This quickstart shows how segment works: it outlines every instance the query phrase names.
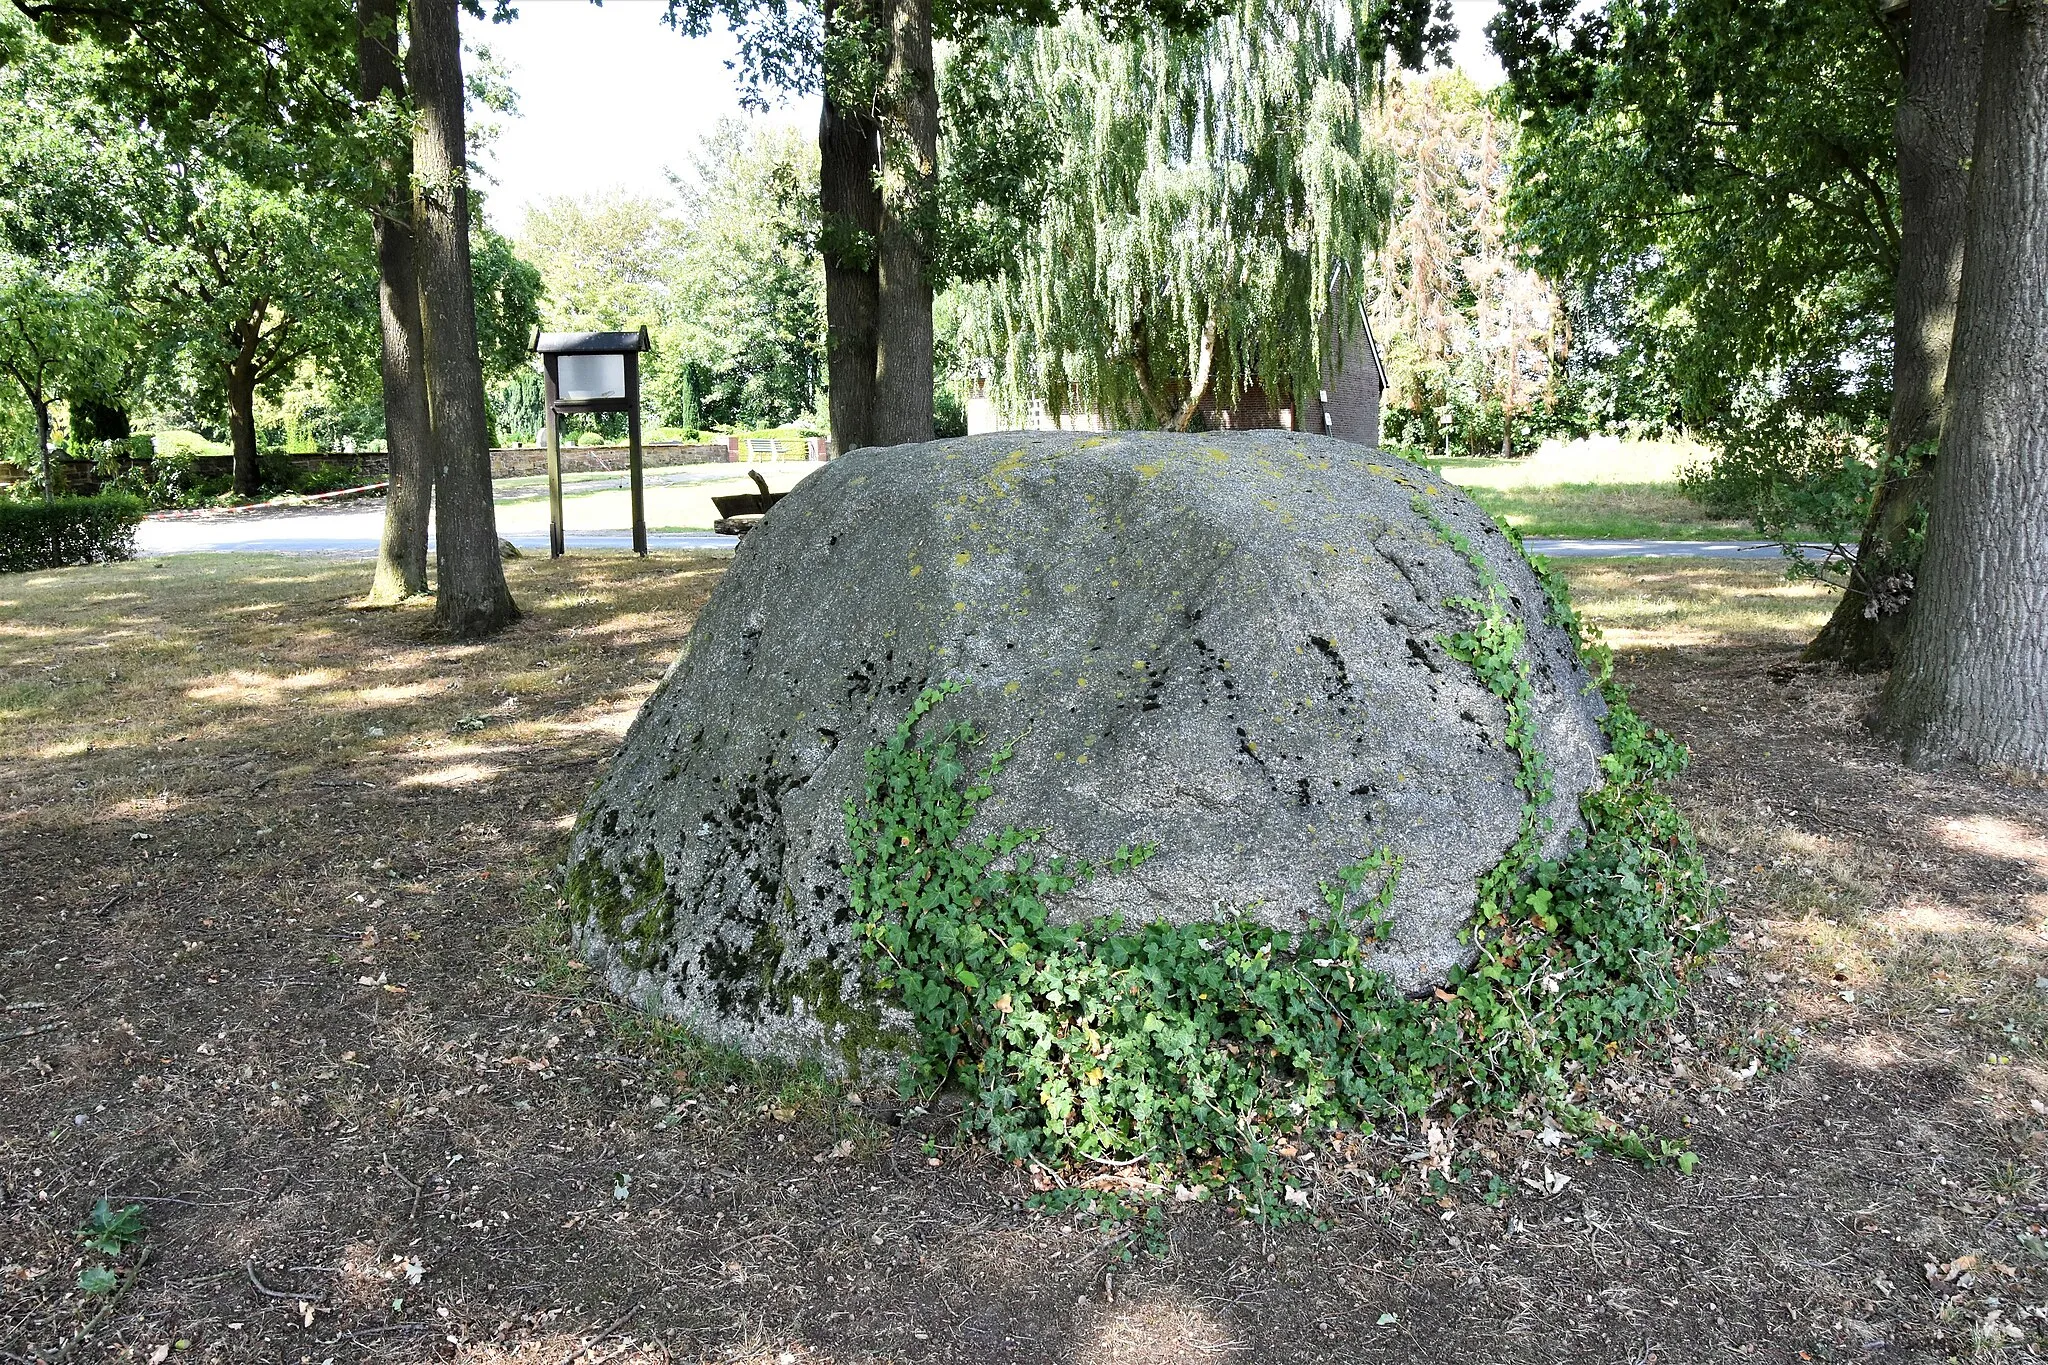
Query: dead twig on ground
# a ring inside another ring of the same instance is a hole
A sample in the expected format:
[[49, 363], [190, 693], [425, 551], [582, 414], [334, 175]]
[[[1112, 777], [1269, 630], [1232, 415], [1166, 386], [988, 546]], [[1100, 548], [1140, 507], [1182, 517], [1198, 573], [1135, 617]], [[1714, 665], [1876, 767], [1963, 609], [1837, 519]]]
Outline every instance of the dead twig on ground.
[[559, 1365], [573, 1365], [581, 1358], [593, 1352], [598, 1344], [620, 1330], [640, 1312], [643, 1305], [636, 1303], [598, 1333], [586, 1338], [561, 1361]]
[[255, 1272], [253, 1256], [245, 1262], [246, 1275], [250, 1285], [261, 1295], [274, 1300], [302, 1304], [322, 1302], [326, 1296], [326, 1290], [311, 1294], [278, 1290], [267, 1286]]

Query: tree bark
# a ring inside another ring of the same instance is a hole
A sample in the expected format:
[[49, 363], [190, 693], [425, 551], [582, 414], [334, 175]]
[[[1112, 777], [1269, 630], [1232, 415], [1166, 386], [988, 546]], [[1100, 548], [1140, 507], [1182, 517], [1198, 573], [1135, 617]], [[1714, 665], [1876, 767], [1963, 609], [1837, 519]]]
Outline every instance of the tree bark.
[[928, 271], [937, 164], [938, 111], [931, 34], [931, 0], [891, 0], [889, 61], [885, 89], [888, 114], [882, 162], [882, 217], [879, 237], [874, 442], [884, 446], [933, 440], [933, 293]]
[[1205, 322], [1201, 335], [1197, 364], [1188, 396], [1174, 417], [1171, 429], [1178, 432], [1187, 431], [1195, 414], [1208, 393], [1213, 381], [1213, 366], [1218, 336], [1218, 321], [1213, 312]]
[[1809, 659], [1834, 661], [1855, 672], [1889, 668], [1904, 632], [1916, 568], [1915, 546], [1931, 481], [1925, 453], [1940, 433], [1962, 267], [1969, 166], [1984, 40], [1985, 0], [1913, 0], [1909, 14], [1905, 87], [1895, 118], [1901, 232], [1895, 295], [1893, 394], [1887, 441], [1887, 467], [1861, 535], [1849, 582], [1830, 619], [1805, 652]]
[[413, 0], [407, 74], [415, 105], [413, 223], [434, 484], [437, 622], [460, 639], [487, 636], [519, 616], [504, 578], [492, 497], [487, 413], [477, 339], [468, 232], [469, 213], [458, 0]]
[[1881, 700], [1881, 717], [1915, 763], [1958, 759], [2032, 776], [2048, 776], [2048, 558], [2048, 272], [2041, 267], [2048, 258], [2048, 0], [2009, 0], [1986, 15], [1982, 81], [1969, 190], [1963, 268], [1948, 389], [1951, 405], [1937, 456], [1919, 591], [1898, 660]]
[[259, 490], [260, 480], [255, 422], [253, 409], [255, 385], [254, 365], [236, 362], [227, 369], [226, 384], [232, 457], [233, 491], [240, 498], [254, 497]]
[[[382, 536], [368, 601], [385, 606], [428, 591], [426, 556], [432, 495], [428, 408], [423, 369], [420, 306], [411, 219], [411, 164], [402, 150], [393, 152], [380, 166], [386, 194], [371, 216], [378, 264], [383, 402], [389, 471]], [[404, 87], [398, 61], [398, 0], [358, 0], [360, 98], [369, 105], [388, 95], [403, 99]]]
[[[835, 451], [839, 453], [874, 444], [874, 410], [879, 283], [877, 257], [881, 220], [879, 128], [873, 114], [874, 93], [844, 88], [827, 74], [819, 133], [820, 161], [821, 251], [825, 272], [826, 348], [829, 414]], [[866, 8], [843, 0], [825, 0], [824, 21], [828, 42], [853, 39], [869, 17]]]
[[49, 402], [39, 394], [31, 394], [30, 400], [35, 416], [39, 459], [44, 501], [49, 502], [55, 499], [54, 475], [50, 452], [51, 442], [51, 422]]

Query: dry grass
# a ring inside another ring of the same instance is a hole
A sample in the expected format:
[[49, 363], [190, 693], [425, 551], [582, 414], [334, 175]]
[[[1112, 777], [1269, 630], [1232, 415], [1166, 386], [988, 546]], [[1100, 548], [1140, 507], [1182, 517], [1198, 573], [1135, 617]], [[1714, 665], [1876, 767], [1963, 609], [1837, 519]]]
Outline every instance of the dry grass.
[[724, 1056], [598, 999], [567, 952], [550, 874], [580, 796], [684, 636], [722, 561], [586, 556], [508, 566], [527, 619], [485, 647], [436, 640], [423, 610], [353, 612], [361, 564], [212, 556], [0, 579], [0, 915], [10, 927], [0, 975], [0, 1353], [46, 1359], [99, 1310], [78, 1294], [78, 1223], [98, 1195], [145, 1199], [154, 1259], [71, 1359], [217, 1361], [541, 1362], [686, 1362], [1261, 1360], [1713, 1361], [2028, 1359], [2043, 1350], [2048, 1223], [2040, 1115], [2048, 1097], [2048, 797], [1959, 774], [1907, 772], [1859, 725], [1872, 686], [1799, 668], [1792, 653], [1829, 604], [1766, 565], [1575, 561], [1562, 566], [1614, 643], [1643, 712], [1691, 744], [1697, 764], [1682, 792], [1729, 890], [1737, 935], [1673, 1026], [1576, 1098], [1622, 1122], [1687, 1141], [1704, 1160], [1693, 1178], [1545, 1144], [1543, 1111], [1384, 1135], [1309, 1145], [1294, 1169], [1328, 1223], [1267, 1232], [1215, 1211], [1175, 1211], [1156, 1259], [1116, 1230], [1027, 1211], [1023, 1177], [959, 1141], [948, 1118]]
[[1687, 441], [1632, 441], [1600, 437], [1546, 442], [1536, 454], [1512, 460], [1458, 459], [1438, 463], [1444, 479], [1459, 485], [1494, 516], [1532, 536], [1639, 539], [1738, 539], [1753, 536], [1753, 528], [1744, 520], [1714, 516], [1679, 490], [1679, 471], [1712, 455], [1709, 448]]
[[1559, 559], [1554, 561], [1614, 649], [1624, 652], [1744, 645], [1797, 648], [1813, 637], [1834, 607], [1834, 590], [1808, 580], [1790, 580], [1778, 564], [1656, 559]]
[[1446, 462], [1446, 477], [1466, 488], [1484, 488], [1507, 492], [1573, 485], [1658, 486], [1675, 489], [1679, 473], [1688, 465], [1708, 460], [1713, 448], [1687, 440], [1630, 440], [1611, 437], [1590, 437], [1567, 441], [1546, 441], [1534, 455], [1511, 460], [1458, 460]]

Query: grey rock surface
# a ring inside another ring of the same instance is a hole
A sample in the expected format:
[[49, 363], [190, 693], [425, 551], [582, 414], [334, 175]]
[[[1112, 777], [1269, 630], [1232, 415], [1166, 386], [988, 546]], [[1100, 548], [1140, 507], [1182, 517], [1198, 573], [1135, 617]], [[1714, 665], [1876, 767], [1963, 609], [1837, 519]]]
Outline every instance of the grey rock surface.
[[1560, 852], [1598, 775], [1603, 707], [1526, 562], [1480, 509], [1425, 470], [1359, 446], [1281, 431], [1191, 434], [1010, 433], [851, 453], [803, 482], [752, 532], [586, 807], [572, 850], [572, 888], [587, 911], [578, 946], [617, 990], [746, 1050], [850, 1062], [859, 1046], [844, 1003], [858, 997], [859, 949], [845, 887], [845, 802], [862, 789], [864, 752], [892, 732], [922, 689], [946, 679], [962, 685], [932, 719], [962, 718], [1016, 751], [980, 817], [991, 827], [1043, 827], [1049, 850], [1104, 861], [1121, 846], [1153, 841], [1159, 853], [1133, 872], [1096, 877], [1058, 909], [1071, 920], [1108, 912], [1180, 923], [1244, 915], [1292, 932], [1325, 911], [1318, 884], [1382, 847], [1402, 856], [1392, 932], [1376, 963], [1404, 990], [1426, 990], [1470, 954], [1458, 937], [1475, 905], [1477, 879], [1503, 856], [1522, 818], [1503, 706], [1440, 642], [1472, 619], [1449, 601], [1480, 592], [1475, 570], [1416, 508], [1423, 503], [1492, 568], [1526, 625], [1538, 738], [1552, 775], [1548, 850]]

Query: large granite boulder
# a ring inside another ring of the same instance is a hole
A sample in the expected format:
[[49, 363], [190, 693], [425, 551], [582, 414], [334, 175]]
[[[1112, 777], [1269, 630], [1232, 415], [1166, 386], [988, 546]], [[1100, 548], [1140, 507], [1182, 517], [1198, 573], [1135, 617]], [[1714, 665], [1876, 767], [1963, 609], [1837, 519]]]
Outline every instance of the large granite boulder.
[[1547, 849], [1560, 851], [1599, 772], [1602, 705], [1527, 563], [1481, 509], [1423, 468], [1329, 438], [1266, 431], [1191, 435], [1012, 433], [854, 452], [805, 480], [751, 533], [585, 809], [572, 848], [570, 886], [580, 949], [616, 990], [747, 1050], [849, 1063], [875, 1039], [846, 884], [846, 803], [862, 791], [865, 751], [891, 734], [925, 687], [958, 682], [933, 719], [961, 718], [1016, 750], [979, 818], [989, 829], [1042, 827], [1047, 849], [1103, 862], [1122, 846], [1152, 841], [1158, 854], [1131, 872], [1096, 877], [1055, 909], [1075, 921], [1107, 912], [1182, 923], [1246, 915], [1292, 932], [1326, 911], [1320, 884], [1381, 848], [1401, 856], [1392, 932], [1375, 961], [1402, 990], [1426, 991], [1472, 953], [1459, 936], [1475, 906], [1477, 880], [1502, 859], [1524, 819], [1502, 703], [1441, 642], [1474, 619], [1454, 601], [1482, 593], [1471, 555], [1486, 564], [1527, 632], [1535, 735], [1550, 772]]

